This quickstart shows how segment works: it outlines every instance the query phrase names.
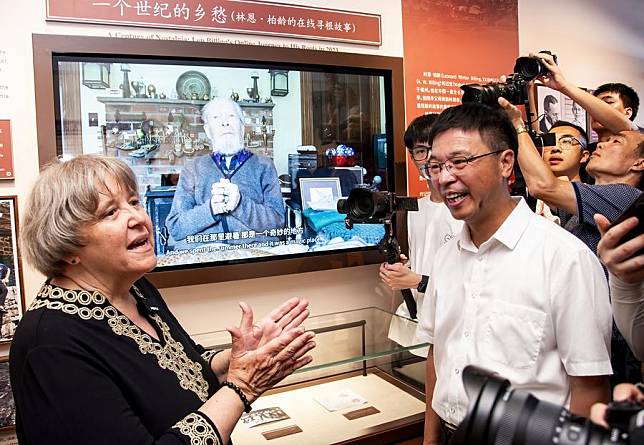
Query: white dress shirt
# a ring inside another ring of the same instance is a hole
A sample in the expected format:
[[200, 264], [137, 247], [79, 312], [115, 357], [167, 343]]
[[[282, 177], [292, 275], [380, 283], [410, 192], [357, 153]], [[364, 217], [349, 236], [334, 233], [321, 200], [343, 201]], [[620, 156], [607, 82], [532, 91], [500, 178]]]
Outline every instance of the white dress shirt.
[[[418, 200], [419, 211], [407, 212], [407, 223], [410, 269], [416, 273], [422, 275], [430, 276], [430, 272], [436, 253], [440, 247], [456, 236], [463, 226], [463, 222], [453, 218], [446, 205], [433, 202], [427, 196]], [[417, 324], [418, 323], [406, 320], [411, 317], [404, 301], [397, 309], [396, 314], [407, 319], [393, 318], [389, 333], [389, 338], [404, 346], [414, 345], [413, 340]], [[418, 314], [421, 312], [424, 297], [424, 293], [419, 292], [415, 289], [410, 289], [417, 303]], [[423, 357], [427, 357], [428, 348], [414, 349], [410, 352]]]
[[470, 363], [495, 372], [509, 380], [514, 388], [530, 392], [538, 398], [569, 407], [570, 397], [569, 376], [608, 375], [612, 373], [610, 361], [611, 315], [607, 283], [599, 260], [580, 240], [559, 226], [533, 213], [522, 199], [517, 199], [517, 205], [492, 237], [475, 248], [466, 225], [459, 235], [439, 250], [434, 261], [429, 289], [419, 319], [416, 340], [434, 344], [434, 359], [437, 379], [432, 402], [433, 409], [445, 421], [457, 424], [465, 417], [468, 401], [462, 383], [462, 369]]

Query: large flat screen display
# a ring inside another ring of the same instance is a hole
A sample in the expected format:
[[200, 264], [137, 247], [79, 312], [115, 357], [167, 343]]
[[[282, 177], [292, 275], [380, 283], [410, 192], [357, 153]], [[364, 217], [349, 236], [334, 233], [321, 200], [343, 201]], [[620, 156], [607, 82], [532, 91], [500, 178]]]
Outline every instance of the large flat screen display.
[[[358, 224], [346, 229], [343, 216], [336, 209], [336, 202], [356, 187], [386, 190], [393, 186], [393, 167], [390, 127], [391, 74], [386, 71], [360, 68], [275, 65], [243, 62], [55, 55], [53, 59], [57, 144], [59, 156], [98, 153], [116, 157], [129, 164], [137, 176], [140, 194], [152, 219], [159, 270], [325, 254], [331, 252], [371, 249], [383, 238], [384, 231], [381, 225]], [[238, 132], [231, 143], [221, 142], [227, 136], [216, 128], [231, 103], [238, 116]], [[202, 111], [213, 98], [205, 120]]]

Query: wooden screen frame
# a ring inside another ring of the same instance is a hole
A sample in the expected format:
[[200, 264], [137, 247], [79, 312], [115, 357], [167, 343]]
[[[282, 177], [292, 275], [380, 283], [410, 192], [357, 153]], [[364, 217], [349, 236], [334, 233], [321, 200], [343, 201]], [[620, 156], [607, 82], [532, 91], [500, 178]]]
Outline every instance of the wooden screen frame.
[[[345, 53], [258, 46], [233, 45], [178, 41], [165, 41], [79, 36], [34, 34], [32, 38], [33, 48], [35, 91], [39, 162], [41, 168], [57, 156], [53, 62], [53, 55], [157, 58], [207, 60], [235, 61], [253, 63], [273, 63], [277, 65], [320, 68], [325, 66], [335, 68], [344, 67], [382, 70], [391, 74], [391, 108], [386, 124], [390, 131], [394, 152], [394, 159], [388, 159], [388, 169], [393, 168], [393, 175], [395, 192], [400, 195], [406, 195], [406, 152], [403, 141], [404, 125], [404, 83], [402, 58]], [[196, 266], [174, 270], [152, 271], [147, 277], [159, 288], [229, 281], [357, 266], [382, 262], [382, 257], [375, 247], [369, 250], [328, 253], [305, 257], [283, 258], [234, 264], [226, 264], [207, 266]]]

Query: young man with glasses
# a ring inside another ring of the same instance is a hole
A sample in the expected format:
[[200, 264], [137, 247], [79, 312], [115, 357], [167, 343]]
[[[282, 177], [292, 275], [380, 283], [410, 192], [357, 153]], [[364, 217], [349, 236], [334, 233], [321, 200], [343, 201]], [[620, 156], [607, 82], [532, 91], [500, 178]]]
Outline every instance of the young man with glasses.
[[419, 318], [416, 340], [432, 343], [427, 363], [425, 434], [423, 445], [447, 443], [452, 430], [464, 418], [469, 402], [462, 383], [462, 369], [470, 363], [494, 371], [512, 382], [514, 388], [532, 392], [538, 398], [569, 407], [576, 414], [588, 416], [592, 403], [608, 400], [608, 376], [611, 372], [609, 350], [611, 320], [607, 285], [598, 259], [583, 243], [560, 227], [534, 214], [523, 199], [510, 196], [507, 182], [512, 173], [517, 145], [516, 133], [510, 121], [501, 109], [469, 103], [445, 110], [433, 125], [429, 139], [432, 151], [428, 165], [433, 187], [444, 200], [453, 217], [466, 222], [461, 232], [437, 252], [430, 275], [432, 279]]
[[[418, 200], [419, 211], [407, 213], [407, 226], [409, 250], [409, 260], [406, 264], [400, 263], [393, 264], [383, 263], [379, 272], [382, 282], [394, 290], [410, 288], [413, 294], [419, 310], [422, 306], [424, 294], [429, 280], [429, 273], [436, 251], [456, 234], [462, 228], [462, 222], [454, 219], [436, 192], [432, 188], [426, 170], [426, 164], [431, 152], [431, 148], [428, 141], [429, 132], [432, 124], [438, 115], [434, 114], [420, 116], [414, 119], [405, 131], [404, 140], [410, 156], [422, 180], [427, 181], [429, 194]], [[406, 305], [402, 304], [397, 310], [397, 314], [410, 318]]]
[[[506, 110], [519, 136], [519, 146], [518, 161], [522, 171], [530, 194], [541, 200], [552, 209], [558, 209], [562, 226], [580, 239], [596, 254], [600, 237], [600, 233], [593, 218], [598, 213], [603, 215], [612, 222], [639, 197], [644, 180], [644, 135], [636, 131], [623, 131], [610, 137], [607, 141], [598, 143], [596, 150], [591, 155], [586, 168], [588, 174], [596, 180], [593, 185], [576, 182], [559, 181], [538, 153], [531, 138], [526, 133], [520, 110], [502, 97], [499, 102]], [[642, 381], [641, 364], [634, 356], [618, 330], [614, 327], [612, 345], [612, 361], [614, 374], [611, 378], [612, 386], [624, 382], [636, 383]]]
[[[584, 167], [590, 157], [590, 152], [587, 147], [588, 143], [588, 139], [585, 131], [580, 127], [574, 124], [564, 121], [557, 121], [552, 127], [549, 132], [555, 135], [555, 145], [543, 147], [542, 157], [555, 176], [562, 180], [569, 181], [583, 181], [582, 173], [587, 180], [587, 174]], [[560, 225], [560, 220], [543, 201], [537, 200], [535, 211], [538, 214]]]
[[580, 173], [583, 167], [590, 157], [590, 152], [587, 147], [588, 143], [588, 139], [585, 131], [576, 125], [563, 121], [557, 121], [551, 128], [549, 133], [554, 133], [556, 137], [556, 145], [552, 146], [547, 146], [543, 148], [543, 158], [555, 176], [566, 179], [570, 181], [581, 181]]

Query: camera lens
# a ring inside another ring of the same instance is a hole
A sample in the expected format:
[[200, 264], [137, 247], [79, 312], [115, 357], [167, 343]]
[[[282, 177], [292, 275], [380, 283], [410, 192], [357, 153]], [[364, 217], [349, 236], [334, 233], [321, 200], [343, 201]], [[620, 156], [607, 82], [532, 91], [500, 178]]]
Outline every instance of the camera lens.
[[462, 103], [473, 102], [497, 106], [499, 97], [503, 97], [513, 104], [522, 104], [524, 99], [523, 88], [523, 83], [511, 79], [504, 83], [493, 83], [485, 85], [471, 84], [460, 86], [464, 93], [462, 99]]
[[346, 208], [350, 218], [355, 221], [364, 221], [370, 218], [373, 214], [375, 210], [375, 202], [371, 192], [365, 189], [357, 188], [351, 191], [347, 200]]
[[583, 418], [571, 415], [565, 408], [548, 402], [541, 401], [529, 393], [513, 390], [508, 381], [499, 377], [488, 371], [472, 366], [467, 366], [463, 372], [463, 382], [470, 402], [466, 416], [455, 433], [451, 443], [455, 445], [475, 444], [484, 445], [538, 445], [556, 443], [562, 445], [584, 444], [591, 445], [625, 444], [627, 442], [612, 439], [608, 431]]
[[352, 217], [360, 220], [369, 218], [373, 213], [375, 204], [370, 193], [368, 192], [366, 193], [360, 193], [355, 195], [355, 200], [349, 202], [352, 204], [350, 209]]
[[487, 104], [496, 104], [498, 98], [502, 96], [502, 89], [498, 88], [503, 84], [490, 84], [486, 85], [472, 84], [460, 86], [464, 93], [462, 99], [463, 103], [473, 102]]
[[347, 201], [347, 199], [338, 199], [336, 207], [339, 214], [347, 214], [349, 211]]
[[548, 69], [543, 65], [541, 61], [535, 58], [527, 57], [520, 57], [516, 59], [514, 68], [514, 72], [520, 75], [524, 79], [530, 81], [538, 76], [548, 74]]
[[350, 193], [347, 199], [346, 206], [346, 212], [352, 221], [360, 223], [376, 222], [376, 221], [390, 216], [393, 211], [391, 198], [392, 194], [388, 192], [373, 192], [369, 190], [361, 188], [355, 188]]

